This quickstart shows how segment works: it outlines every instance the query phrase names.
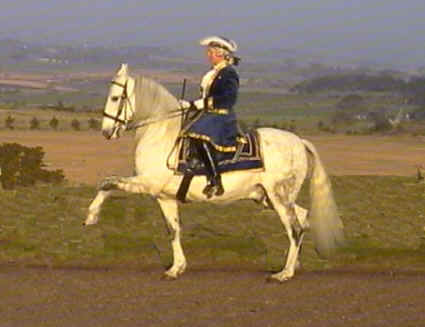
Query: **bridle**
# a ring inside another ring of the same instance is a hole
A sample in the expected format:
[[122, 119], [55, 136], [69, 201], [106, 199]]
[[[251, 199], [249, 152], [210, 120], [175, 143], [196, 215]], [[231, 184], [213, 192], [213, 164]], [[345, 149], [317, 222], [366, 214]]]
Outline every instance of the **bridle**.
[[[118, 110], [115, 116], [107, 113], [106, 108], [103, 112], [103, 116], [112, 120], [115, 122], [115, 129], [119, 128], [118, 123], [122, 125], [127, 130], [137, 129], [141, 127], [169, 119], [175, 118], [183, 115], [186, 109], [181, 109], [171, 110], [170, 115], [164, 116], [154, 117], [146, 119], [135, 124], [131, 124], [131, 119], [132, 118], [128, 118], [127, 106], [124, 105], [128, 102], [128, 107], [131, 112], [131, 117], [132, 117], [135, 112], [128, 94], [127, 93], [127, 87], [128, 79], [124, 84], [116, 81], [111, 81], [110, 83], [119, 87], [123, 88], [123, 92], [120, 97], [120, 101]], [[124, 109], [124, 119], [119, 118], [123, 112]]]
[[[111, 115], [106, 112], [106, 107], [103, 112], [103, 116], [108, 118], [112, 120], [116, 123], [120, 123], [122, 125], [127, 129], [128, 124], [130, 120], [127, 108], [129, 108], [131, 112], [131, 117], [134, 113], [134, 110], [128, 94], [127, 93], [127, 85], [128, 81], [125, 82], [125, 84], [120, 83], [115, 81], [111, 81], [111, 84], [116, 85], [122, 88], [123, 88], [123, 92], [120, 97], [120, 100], [119, 107], [115, 116]], [[123, 119], [119, 118], [123, 112], [124, 110], [124, 117]], [[124, 105], [128, 104], [128, 107]], [[118, 126], [114, 127], [117, 128]]]

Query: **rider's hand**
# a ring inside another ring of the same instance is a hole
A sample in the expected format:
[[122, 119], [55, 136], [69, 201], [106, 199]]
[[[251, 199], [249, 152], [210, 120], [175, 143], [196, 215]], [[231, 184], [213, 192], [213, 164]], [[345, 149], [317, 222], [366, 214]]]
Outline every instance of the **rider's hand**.
[[199, 110], [203, 110], [204, 108], [204, 99], [200, 99], [193, 101], [193, 105], [195, 109]]
[[184, 110], [189, 109], [194, 105], [190, 102], [186, 100], [182, 99], [181, 100], [177, 100], [179, 101], [180, 109]]

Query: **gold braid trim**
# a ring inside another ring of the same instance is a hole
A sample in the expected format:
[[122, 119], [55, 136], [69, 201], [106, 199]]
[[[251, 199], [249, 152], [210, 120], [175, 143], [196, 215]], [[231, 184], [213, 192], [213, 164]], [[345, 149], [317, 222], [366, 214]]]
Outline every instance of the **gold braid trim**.
[[217, 109], [213, 108], [215, 109], [208, 109], [207, 111], [208, 113], [212, 113], [220, 115], [227, 115], [229, 114], [229, 110], [227, 109]]
[[209, 97], [207, 97], [205, 102], [206, 102], [205, 108], [209, 109], [213, 109], [214, 107], [213, 101], [213, 97], [211, 96]]
[[229, 110], [225, 108], [215, 108], [214, 105], [214, 101], [212, 96], [210, 96], [204, 99], [204, 109], [208, 112], [217, 114], [221, 115], [225, 115], [229, 114]]
[[227, 146], [221, 146], [214, 143], [209, 136], [201, 134], [190, 132], [191, 133], [186, 133], [185, 132], [184, 137], [189, 137], [203, 140], [208, 142], [217, 150], [221, 152], [235, 152], [236, 150], [236, 146], [231, 146], [225, 147]]

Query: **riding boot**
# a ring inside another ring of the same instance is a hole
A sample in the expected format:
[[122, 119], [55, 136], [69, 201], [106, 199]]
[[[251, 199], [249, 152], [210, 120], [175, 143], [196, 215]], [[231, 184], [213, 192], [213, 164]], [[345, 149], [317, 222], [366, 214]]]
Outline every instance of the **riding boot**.
[[208, 185], [204, 188], [203, 192], [209, 199], [214, 195], [219, 196], [224, 193], [224, 189], [222, 185], [221, 176], [217, 170], [217, 162], [214, 153], [206, 142], [202, 142], [203, 155], [203, 159], [207, 171]]

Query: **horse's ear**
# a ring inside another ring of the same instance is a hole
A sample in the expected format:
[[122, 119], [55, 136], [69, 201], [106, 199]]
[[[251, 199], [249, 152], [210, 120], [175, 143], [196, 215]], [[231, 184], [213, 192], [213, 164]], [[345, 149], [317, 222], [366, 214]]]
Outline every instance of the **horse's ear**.
[[118, 75], [127, 74], [128, 74], [128, 64], [124, 63], [122, 63], [117, 73]]

